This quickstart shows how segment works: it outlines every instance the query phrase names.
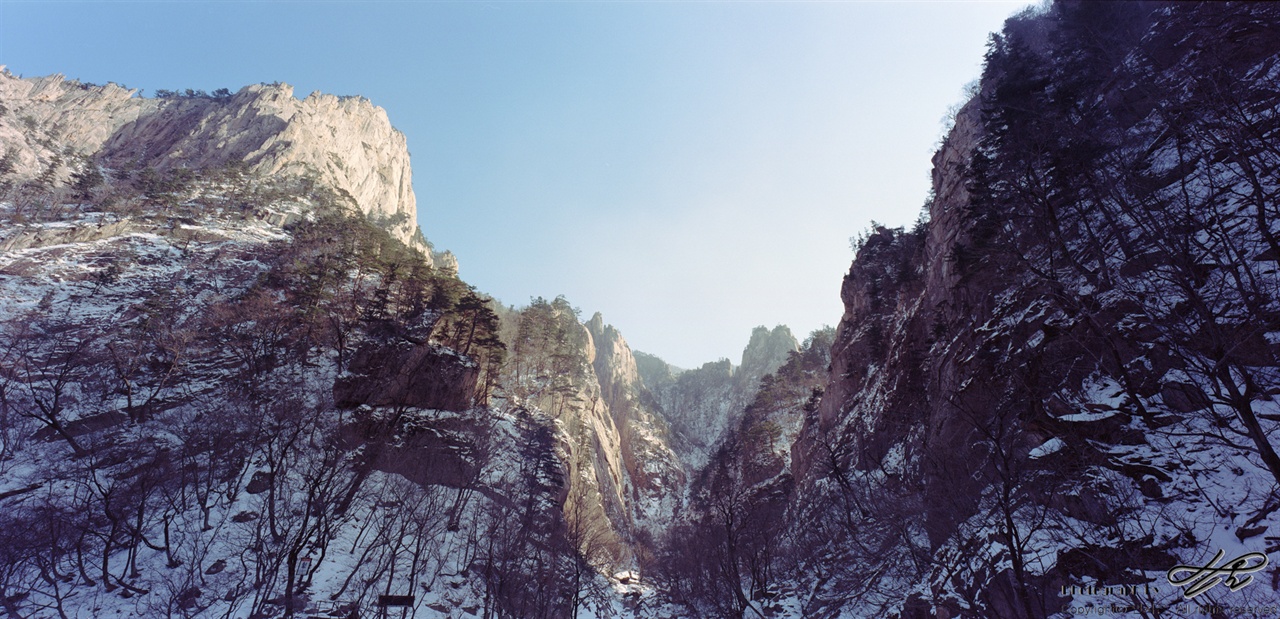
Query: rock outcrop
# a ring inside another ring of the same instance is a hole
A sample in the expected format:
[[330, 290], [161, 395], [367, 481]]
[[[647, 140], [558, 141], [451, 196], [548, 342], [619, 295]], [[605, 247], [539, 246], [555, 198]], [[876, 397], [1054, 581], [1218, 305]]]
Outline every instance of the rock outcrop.
[[740, 364], [735, 373], [735, 381], [741, 384], [744, 389], [753, 389], [764, 375], [774, 372], [786, 362], [790, 354], [797, 351], [799, 343], [786, 325], [777, 325], [771, 330], [763, 326], [758, 326], [753, 329], [749, 342], [743, 351]]
[[18, 177], [35, 178], [48, 169], [54, 181], [67, 182], [76, 168], [68, 153], [117, 170], [151, 168], [163, 172], [179, 168], [204, 169], [242, 163], [254, 175], [278, 178], [310, 178], [349, 198], [363, 214], [407, 245], [426, 250], [417, 225], [417, 210], [406, 140], [390, 123], [385, 110], [360, 97], [342, 97], [316, 92], [303, 99], [294, 98], [292, 86], [280, 83], [251, 85], [223, 96], [194, 95], [147, 98], [114, 83], [101, 86], [65, 80], [61, 75], [24, 79], [0, 70], [0, 145]]
[[362, 411], [357, 420], [341, 429], [345, 447], [352, 450], [362, 449], [361, 459], [354, 468], [361, 481], [373, 470], [395, 473], [423, 486], [440, 485], [455, 488], [463, 488], [474, 485], [481, 469], [480, 455], [484, 446], [483, 425], [475, 418], [464, 416], [443, 416], [420, 410], [409, 410], [397, 415], [390, 409]]
[[584, 324], [566, 300], [559, 298], [549, 303], [541, 299], [506, 318], [514, 324], [514, 339], [507, 344], [516, 357], [508, 366], [504, 384], [510, 401], [533, 416], [546, 416], [554, 421], [556, 450], [566, 469], [564, 512], [571, 529], [585, 535], [583, 551], [595, 563], [621, 568], [635, 567], [640, 557], [651, 553], [683, 501], [687, 475], [671, 446], [670, 429], [654, 408], [654, 399], [641, 382], [637, 361], [624, 337], [598, 313]]
[[636, 525], [656, 535], [668, 524], [684, 489], [686, 473], [671, 447], [670, 432], [664, 419], [653, 410], [632, 351], [617, 329], [604, 323], [601, 314], [596, 313], [586, 324], [593, 350], [590, 359], [603, 401], [607, 406], [618, 434], [617, 444], [620, 451], [620, 461], [625, 470], [624, 488], [631, 517]]
[[430, 342], [428, 338], [437, 316], [427, 314], [420, 325], [389, 336], [384, 340], [367, 343], [355, 352], [344, 374], [336, 379], [333, 390], [335, 405], [344, 408], [366, 405], [380, 407], [408, 407], [457, 411], [467, 410], [474, 405], [480, 371], [476, 362], [449, 349]]
[[[122, 126], [157, 111], [165, 104], [160, 100], [137, 97], [137, 90], [127, 89], [114, 83], [100, 86], [65, 80], [61, 75], [25, 79], [17, 78], [0, 67], [0, 103], [5, 111], [0, 116], [0, 145], [13, 165], [13, 172], [24, 178], [33, 178], [58, 157], [62, 157], [67, 146], [76, 154], [88, 156], [99, 151], [104, 143]], [[69, 170], [63, 167], [59, 172], [63, 181], [69, 176]]]

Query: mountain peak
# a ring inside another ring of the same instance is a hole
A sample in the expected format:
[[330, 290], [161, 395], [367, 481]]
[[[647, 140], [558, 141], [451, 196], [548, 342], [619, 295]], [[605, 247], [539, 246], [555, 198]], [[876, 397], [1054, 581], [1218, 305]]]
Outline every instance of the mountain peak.
[[83, 83], [58, 75], [23, 79], [0, 70], [0, 99], [8, 112], [0, 118], [0, 145], [13, 161], [16, 175], [32, 179], [49, 168], [58, 182], [68, 182], [75, 169], [62, 157], [67, 152], [116, 170], [207, 169], [242, 163], [250, 174], [275, 178], [309, 178], [350, 199], [361, 213], [405, 244], [425, 251], [418, 234], [416, 206], [406, 137], [392, 126], [384, 109], [361, 97], [342, 97], [316, 92], [301, 100], [294, 97], [294, 87], [283, 83], [246, 85], [237, 92], [157, 91], [156, 97], [138, 97], [137, 92], [112, 84], [104, 86]]
[[754, 328], [749, 341], [742, 354], [742, 360], [738, 373], [755, 381], [765, 374], [772, 372], [786, 361], [789, 354], [799, 349], [799, 343], [786, 325], [777, 325], [771, 330], [762, 325]]

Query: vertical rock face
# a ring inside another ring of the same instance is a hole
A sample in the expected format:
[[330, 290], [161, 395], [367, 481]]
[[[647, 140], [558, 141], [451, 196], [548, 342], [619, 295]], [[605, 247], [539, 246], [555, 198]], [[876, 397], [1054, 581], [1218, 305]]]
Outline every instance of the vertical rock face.
[[666, 364], [656, 357], [642, 353], [645, 382], [673, 432], [673, 447], [679, 455], [687, 470], [696, 470], [704, 466], [716, 445], [730, 429], [736, 427], [746, 406], [751, 402], [762, 377], [775, 371], [786, 362], [791, 352], [798, 350], [798, 343], [787, 327], [780, 325], [771, 330], [762, 326], [756, 327], [742, 355], [741, 365], [736, 367], [727, 359], [707, 363], [694, 370], [680, 370]]
[[[26, 177], [34, 177], [69, 150], [115, 169], [153, 168], [162, 171], [178, 168], [202, 169], [242, 161], [254, 175], [299, 178], [308, 177], [352, 199], [362, 213], [404, 243], [425, 250], [417, 228], [417, 211], [405, 136], [391, 126], [385, 111], [363, 98], [314, 93], [302, 100], [293, 97], [293, 88], [285, 84], [254, 84], [226, 97], [201, 96], [148, 98], [114, 84], [99, 86], [64, 80], [60, 75], [22, 80], [0, 71], [0, 101], [6, 112], [0, 115], [0, 146], [14, 158], [15, 171]], [[63, 167], [57, 171], [59, 180], [68, 180], [72, 169]]]
[[654, 535], [663, 529], [676, 508], [685, 484], [685, 473], [670, 446], [669, 430], [664, 420], [652, 410], [635, 358], [628, 344], [614, 327], [604, 323], [601, 314], [597, 313], [586, 323], [592, 347], [591, 361], [593, 373], [616, 430], [620, 461], [623, 468], [624, 487], [629, 514], [637, 527]]
[[686, 485], [686, 474], [670, 446], [670, 432], [664, 420], [654, 410], [653, 399], [642, 384], [636, 359], [623, 336], [598, 313], [583, 324], [566, 300], [559, 298], [550, 303], [540, 299], [509, 318], [513, 328], [509, 348], [513, 353], [504, 387], [514, 404], [552, 419], [556, 430], [556, 449], [567, 470], [564, 513], [573, 530], [591, 534], [576, 541], [587, 544], [589, 538], [598, 540], [581, 549], [600, 565], [628, 567], [651, 551], [680, 505]]
[[[858, 460], [864, 464], [877, 461], [895, 440], [902, 440], [911, 429], [919, 429], [928, 413], [923, 391], [906, 386], [921, 379], [926, 363], [923, 350], [935, 325], [954, 324], [989, 301], [990, 294], [982, 291], [990, 283], [984, 275], [961, 286], [952, 248], [969, 244], [972, 225], [964, 217], [969, 198], [964, 172], [981, 132], [981, 111], [977, 102], [972, 100], [958, 112], [953, 130], [933, 159], [934, 198], [929, 209], [930, 224], [922, 236], [882, 228], [869, 234], [840, 289], [845, 311], [838, 326], [832, 353], [831, 379], [818, 411], [822, 432], [836, 431], [838, 424], [870, 434], [893, 425], [893, 439], [867, 440]], [[882, 416], [885, 398], [903, 398], [902, 407], [894, 417]], [[954, 387], [954, 373], [945, 365], [934, 375]], [[808, 466], [807, 455], [799, 453], [796, 469], [803, 472]], [[905, 412], [910, 411], [922, 416], [911, 420]], [[869, 371], [878, 363], [880, 371]]]
[[622, 403], [634, 397], [641, 385], [639, 374], [635, 359], [630, 348], [617, 330], [611, 325], [605, 325], [601, 314], [597, 313], [585, 324], [591, 336], [594, 347], [592, 364], [604, 398], [612, 405]]
[[439, 316], [428, 314], [418, 324], [367, 342], [356, 351], [345, 373], [335, 380], [333, 400], [339, 408], [352, 408], [363, 405], [382, 407], [410, 407], [456, 411], [468, 410], [475, 405], [480, 368], [475, 361], [417, 335], [431, 333]]
[[[1062, 582], [1161, 582], [1171, 566], [1213, 553], [1205, 542], [1221, 530], [1238, 531], [1227, 554], [1261, 549], [1260, 530], [1277, 527], [1273, 506], [1259, 499], [1230, 513], [1204, 514], [1199, 506], [1276, 486], [1280, 464], [1264, 435], [1275, 435], [1274, 421], [1252, 413], [1272, 410], [1278, 350], [1255, 336], [1275, 334], [1276, 283], [1274, 197], [1280, 194], [1273, 140], [1280, 102], [1274, 86], [1280, 65], [1280, 9], [1267, 4], [1097, 3], [1063, 1], [1009, 20], [989, 53], [980, 96], [965, 106], [935, 158], [928, 223], [913, 230], [876, 229], [865, 239], [841, 287], [845, 310], [832, 349], [830, 378], [821, 402], [792, 447], [792, 470], [798, 478], [794, 527], [799, 540], [817, 519], [849, 516], [845, 530], [831, 529], [802, 543], [804, 555], [827, 553], [840, 569], [814, 592], [805, 616], [1056, 616], [1073, 602], [1060, 588]], [[1251, 438], [1226, 449], [1198, 432], [1215, 425]], [[873, 580], [882, 592], [851, 601], [847, 591]], [[928, 557], [920, 566], [895, 559], [890, 547]], [[1223, 473], [1222, 463], [1248, 451], [1252, 462]], [[1157, 606], [1179, 600], [1180, 590], [1156, 601]], [[1142, 534], [1113, 534], [1138, 525]], [[1239, 384], [1257, 385], [1249, 396]]]

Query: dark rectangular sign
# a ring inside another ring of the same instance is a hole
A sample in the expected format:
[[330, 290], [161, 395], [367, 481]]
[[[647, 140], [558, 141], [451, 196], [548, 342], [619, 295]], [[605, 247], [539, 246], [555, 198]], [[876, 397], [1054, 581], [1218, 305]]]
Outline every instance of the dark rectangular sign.
[[377, 606], [382, 607], [410, 607], [414, 605], [415, 600], [415, 596], [411, 595], [380, 595], [377, 602]]

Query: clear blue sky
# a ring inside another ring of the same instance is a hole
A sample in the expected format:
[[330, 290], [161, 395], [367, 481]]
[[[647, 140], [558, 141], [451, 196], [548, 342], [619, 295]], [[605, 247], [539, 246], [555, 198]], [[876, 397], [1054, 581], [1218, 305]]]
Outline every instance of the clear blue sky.
[[754, 325], [788, 324], [798, 336], [841, 319], [840, 283], [852, 257], [847, 240], [874, 221], [910, 226], [928, 193], [929, 160], [948, 107], [959, 101], [963, 86], [978, 76], [987, 36], [1027, 2], [332, 2], [286, 1], [20, 2], [0, 0], [0, 63], [24, 77], [57, 73], [96, 83], [112, 81], [143, 90], [231, 88], [258, 82], [286, 81], [302, 97], [314, 90], [367, 97], [385, 110], [410, 143], [421, 226], [435, 246], [456, 252], [464, 279], [509, 304], [563, 294], [587, 316], [598, 310], [633, 346], [686, 368], [726, 356], [736, 363]]

